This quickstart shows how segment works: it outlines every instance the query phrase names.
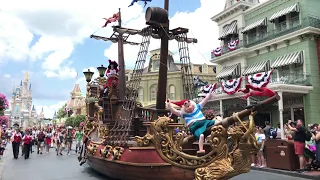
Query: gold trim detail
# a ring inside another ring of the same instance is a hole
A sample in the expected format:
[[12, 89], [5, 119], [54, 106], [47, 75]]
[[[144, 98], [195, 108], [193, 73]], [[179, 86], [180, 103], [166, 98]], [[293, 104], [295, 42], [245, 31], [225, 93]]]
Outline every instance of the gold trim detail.
[[112, 151], [113, 159], [114, 160], [120, 160], [121, 157], [124, 151], [124, 148], [117, 146], [115, 147], [114, 147]]

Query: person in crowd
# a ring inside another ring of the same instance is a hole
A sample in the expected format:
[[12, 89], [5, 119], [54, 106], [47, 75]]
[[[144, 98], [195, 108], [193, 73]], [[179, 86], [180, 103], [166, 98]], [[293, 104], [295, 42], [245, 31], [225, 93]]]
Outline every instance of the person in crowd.
[[37, 136], [37, 154], [43, 154], [44, 143], [45, 139], [46, 136], [44, 131], [43, 130], [42, 128]]
[[[21, 152], [22, 152], [21, 156], [24, 156], [25, 152], [24, 151], [24, 144], [23, 139], [20, 144], [21, 148]], [[20, 131], [22, 139], [25, 135], [25, 132], [21, 126]]]
[[66, 150], [68, 150], [67, 154], [70, 155], [70, 152], [72, 147], [73, 137], [72, 130], [73, 130], [71, 126], [67, 128], [67, 131], [65, 135], [67, 136], [65, 136], [66, 144], [68, 149]]
[[22, 140], [22, 137], [19, 129], [17, 128], [13, 134], [11, 139], [12, 141], [12, 147], [14, 159], [18, 159], [19, 154], [19, 150], [20, 144]]
[[46, 151], [48, 154], [51, 147], [52, 139], [52, 135], [53, 137], [52, 132], [50, 128], [47, 130], [45, 141], [46, 139]]
[[10, 142], [12, 135], [12, 129], [10, 128], [8, 128], [6, 132], [7, 132], [7, 140], [5, 141]]
[[316, 141], [315, 142], [316, 150], [316, 158], [317, 162], [319, 162], [320, 164], [320, 124], [315, 124], [314, 123], [313, 128], [312, 135], [313, 133], [312, 140]]
[[266, 140], [270, 139], [270, 128], [271, 130], [270, 122], [268, 121], [266, 121], [265, 124], [266, 125], [264, 129], [263, 129], [266, 139]]
[[25, 159], [29, 159], [30, 151], [32, 143], [32, 139], [33, 139], [31, 134], [30, 131], [32, 130], [26, 130], [26, 133], [22, 139], [24, 144], [24, 153]]
[[281, 139], [281, 132], [282, 130], [280, 126], [280, 122], [279, 124], [278, 122], [276, 130], [277, 134], [276, 139]]
[[75, 134], [76, 138], [76, 153], [81, 152], [82, 141], [84, 133], [82, 128], [80, 127], [79, 127], [76, 132]]
[[4, 152], [6, 145], [6, 140], [2, 140], [0, 146], [0, 161], [3, 157]]
[[300, 119], [296, 121], [296, 126], [294, 127], [292, 127], [293, 125], [291, 120], [288, 121], [288, 127], [290, 130], [295, 132], [295, 135], [293, 136], [295, 153], [299, 157], [299, 161], [300, 169], [297, 170], [297, 172], [302, 173], [305, 171], [306, 165], [306, 160], [304, 154], [305, 145], [306, 137], [306, 129], [303, 125], [303, 123]]
[[256, 139], [258, 144], [260, 148], [258, 153], [257, 156], [258, 161], [259, 165], [260, 169], [261, 168], [265, 167], [265, 163], [264, 150], [266, 138], [265, 134], [264, 129], [263, 129], [260, 127], [258, 127], [258, 130], [256, 135]]
[[57, 156], [59, 155], [63, 155], [62, 152], [64, 150], [65, 146], [64, 142], [65, 138], [65, 132], [64, 130], [60, 130], [61, 132], [58, 131], [57, 133], [57, 137], [56, 142], [57, 146], [56, 153], [57, 151]]
[[288, 124], [284, 124], [284, 128], [285, 138], [289, 140], [292, 140], [293, 138], [293, 131], [290, 130], [288, 126]]
[[[252, 162], [251, 166], [259, 166], [257, 163], [257, 155], [259, 154], [252, 154], [251, 157], [251, 162]], [[255, 131], [254, 129], [253, 133], [256, 139], [257, 140], [259, 133], [258, 132], [258, 128], [260, 127], [256, 126]]]

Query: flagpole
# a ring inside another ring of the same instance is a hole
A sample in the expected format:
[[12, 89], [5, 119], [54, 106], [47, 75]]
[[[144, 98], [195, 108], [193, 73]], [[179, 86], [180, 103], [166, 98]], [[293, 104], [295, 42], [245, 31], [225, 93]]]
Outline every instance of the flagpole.
[[[119, 73], [119, 98], [123, 100], [125, 97], [126, 86], [125, 77], [125, 63], [124, 59], [123, 42], [123, 34], [119, 33], [118, 38], [118, 55]], [[121, 11], [121, 10], [119, 7], [119, 15], [118, 24], [121, 29], [122, 24]]]

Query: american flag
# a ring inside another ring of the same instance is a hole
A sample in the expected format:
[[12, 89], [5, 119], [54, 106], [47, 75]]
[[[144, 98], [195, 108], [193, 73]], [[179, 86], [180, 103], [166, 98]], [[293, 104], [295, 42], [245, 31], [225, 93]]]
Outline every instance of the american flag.
[[119, 20], [119, 13], [115, 13], [117, 14], [113, 14], [113, 16], [109, 18], [102, 18], [106, 20], [105, 24], [101, 27], [104, 28], [105, 27], [110, 23], [115, 22]]

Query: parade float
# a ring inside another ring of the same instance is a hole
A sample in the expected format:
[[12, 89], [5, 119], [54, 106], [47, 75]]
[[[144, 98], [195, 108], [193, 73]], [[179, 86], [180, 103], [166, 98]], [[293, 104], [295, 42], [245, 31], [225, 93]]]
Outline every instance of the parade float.
[[[103, 37], [94, 35], [90, 37], [98, 40], [111, 41], [118, 44], [119, 56], [117, 67], [114, 65], [107, 67], [103, 65], [97, 68], [99, 72], [99, 77], [92, 80], [93, 74], [89, 69], [84, 73], [87, 83], [86, 106], [86, 114], [87, 118], [84, 124], [84, 142], [81, 154], [78, 158], [81, 165], [86, 162], [95, 170], [109, 177], [124, 180], [154, 180], [173, 179], [178, 180], [227, 179], [250, 171], [250, 158], [252, 154], [256, 154], [259, 149], [253, 133], [255, 128], [254, 121], [254, 115], [270, 104], [274, 103], [279, 100], [279, 96], [267, 88], [255, 89], [259, 93], [248, 89], [242, 92], [252, 95], [267, 96], [265, 100], [250, 106], [243, 110], [223, 119], [212, 126], [208, 127], [204, 133], [206, 140], [204, 144], [205, 153], [198, 153], [198, 143], [194, 135], [188, 135], [175, 129], [186, 129], [184, 124], [178, 123], [177, 118], [166, 106], [166, 88], [158, 88], [156, 104], [154, 108], [143, 108], [137, 101], [140, 79], [146, 58], [151, 37], [161, 39], [161, 48], [158, 87], [167, 87], [167, 68], [168, 40], [174, 40], [178, 41], [183, 83], [184, 99], [195, 99], [194, 86], [194, 79], [192, 75], [188, 47], [188, 43], [197, 43], [196, 39], [186, 37], [189, 29], [181, 28], [169, 30], [168, 10], [169, 2], [165, 0], [164, 8], [148, 7], [146, 11], [146, 27], [141, 30], [129, 29], [121, 26], [121, 12], [113, 16], [120, 24], [112, 27], [114, 32], [111, 37]], [[123, 43], [124, 44], [141, 45], [131, 79], [126, 86], [124, 71]], [[137, 43], [126, 41], [130, 35], [142, 35], [142, 43]], [[109, 71], [106, 78], [105, 71]], [[115, 22], [114, 18], [111, 22]]]

